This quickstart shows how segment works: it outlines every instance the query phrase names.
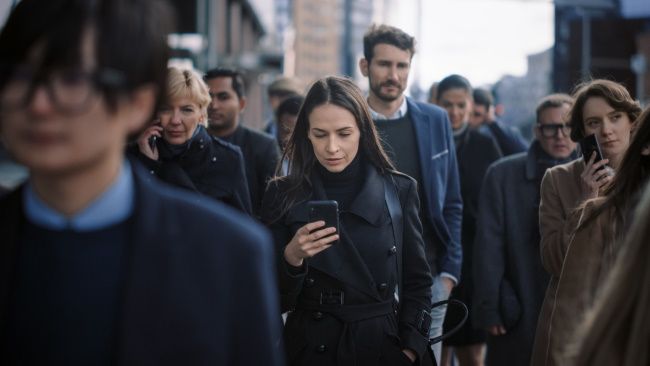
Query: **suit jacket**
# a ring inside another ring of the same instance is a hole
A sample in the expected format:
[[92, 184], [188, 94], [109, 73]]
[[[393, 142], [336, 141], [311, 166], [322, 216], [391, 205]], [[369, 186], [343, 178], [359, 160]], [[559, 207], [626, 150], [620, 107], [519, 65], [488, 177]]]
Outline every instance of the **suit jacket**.
[[460, 280], [462, 258], [461, 237], [462, 202], [456, 153], [450, 124], [447, 113], [439, 107], [429, 104], [417, 102], [407, 98], [409, 116], [412, 120], [417, 138], [417, 142], [422, 178], [422, 185], [419, 189], [419, 194], [424, 196], [426, 203], [423, 208], [427, 221], [422, 225], [430, 225], [435, 236], [435, 255], [437, 272], [446, 272]]
[[259, 216], [262, 200], [267, 183], [271, 177], [275, 175], [276, 168], [280, 159], [280, 151], [276, 139], [270, 135], [239, 125], [232, 136], [225, 139], [241, 149], [244, 158], [246, 174], [251, 201], [254, 216]]
[[[283, 365], [280, 341], [281, 331], [271, 240], [267, 231], [244, 215], [215, 201], [196, 201], [195, 195], [146, 178], [148, 173], [133, 165], [136, 199], [128, 247], [130, 252], [119, 308], [120, 317], [116, 329], [115, 364], [121, 365]], [[0, 364], [7, 354], [6, 330], [8, 306], [11, 302], [14, 269], [21, 228], [25, 220], [22, 210], [22, 188], [0, 199], [0, 236], [2, 240], [0, 247]]]
[[[302, 191], [299, 202], [279, 218], [279, 208], [288, 187], [285, 180], [271, 183], [265, 196], [262, 220], [269, 223], [275, 240], [280, 292], [283, 300], [283, 310], [295, 310], [288, 316], [285, 331], [288, 363], [292, 365], [348, 365], [393, 364], [386, 360], [403, 357], [401, 348], [410, 348], [419, 354], [420, 360], [427, 359], [428, 325], [422, 328], [421, 315], [429, 313], [432, 279], [425, 257], [418, 212], [419, 203], [414, 180], [401, 174], [393, 174], [383, 177], [368, 163], [363, 187], [347, 210], [340, 213], [340, 242], [304, 262], [302, 271], [291, 267], [284, 258], [284, 249], [299, 228], [308, 223], [307, 201], [327, 199], [317, 172], [312, 174], [313, 189]], [[395, 185], [401, 206], [403, 229], [402, 237], [394, 234], [385, 195], [384, 179]], [[337, 306], [320, 308], [317, 304], [333, 293], [343, 293]], [[393, 311], [394, 291], [401, 278], [402, 285], [399, 311]], [[387, 303], [388, 309], [374, 315], [367, 315], [383, 303]], [[357, 307], [366, 307], [359, 315]]]

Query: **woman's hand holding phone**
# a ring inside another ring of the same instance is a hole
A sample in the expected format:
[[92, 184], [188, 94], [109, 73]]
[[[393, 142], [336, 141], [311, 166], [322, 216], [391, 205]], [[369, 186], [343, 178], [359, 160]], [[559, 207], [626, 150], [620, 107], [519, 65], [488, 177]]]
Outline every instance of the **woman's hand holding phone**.
[[608, 159], [603, 159], [599, 161], [595, 161], [597, 153], [593, 152], [590, 158], [586, 163], [585, 168], [581, 175], [583, 198], [585, 200], [598, 197], [599, 191], [613, 179], [614, 171], [610, 167], [606, 165], [609, 161]]
[[284, 257], [287, 262], [294, 267], [298, 267], [302, 266], [304, 259], [315, 255], [332, 246], [332, 242], [339, 240], [339, 235], [335, 233], [337, 228], [331, 227], [324, 228], [326, 221], [320, 221], [312, 222], [305, 225], [298, 229], [296, 233], [284, 250]]
[[[149, 158], [153, 160], [158, 160], [159, 156], [155, 143], [155, 138], [162, 138], [162, 134], [163, 128], [158, 124], [154, 124], [146, 129], [143, 133], [139, 136], [137, 141], [140, 152]], [[153, 139], [154, 143], [151, 143], [151, 139]]]

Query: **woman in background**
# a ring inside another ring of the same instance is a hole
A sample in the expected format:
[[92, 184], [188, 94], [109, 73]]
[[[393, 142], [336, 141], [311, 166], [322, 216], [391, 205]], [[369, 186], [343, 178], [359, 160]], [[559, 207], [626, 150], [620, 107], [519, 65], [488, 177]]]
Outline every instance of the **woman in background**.
[[246, 213], [251, 214], [251, 203], [245, 174], [243, 156], [237, 147], [211, 136], [205, 129], [207, 122], [207, 107], [211, 100], [208, 87], [196, 71], [171, 67], [168, 71], [167, 101], [158, 111], [158, 123], [147, 128], [138, 138], [137, 149], [130, 149], [149, 170], [163, 181], [201, 194], [228, 204]]
[[[594, 80], [579, 86], [574, 94], [575, 103], [570, 113], [571, 139], [576, 142], [593, 133], [601, 146], [603, 160], [595, 162], [595, 154], [549, 169], [542, 180], [540, 210], [541, 253], [543, 266], [552, 275], [539, 318], [532, 361], [532, 365], [563, 365], [563, 351], [569, 334], [574, 330], [579, 309], [563, 311], [564, 306], [584, 298], [580, 291], [571, 295], [564, 290], [571, 287], [571, 279], [583, 272], [583, 267], [565, 264], [569, 242], [593, 241], [599, 245], [610, 245], [620, 230], [612, 225], [596, 225], [573, 238], [578, 226], [585, 228], [585, 219], [593, 208], [593, 203], [584, 208], [582, 214], [574, 211], [586, 200], [603, 196], [603, 189], [612, 183], [612, 190], [627, 178], [628, 172], [618, 176], [623, 157], [629, 145], [633, 123], [641, 112], [639, 105], [622, 85], [608, 80]], [[589, 257], [600, 263], [601, 256], [592, 251]], [[589, 289], [590, 283], [578, 281], [585, 290]], [[597, 239], [588, 236], [595, 235], [595, 230], [600, 230]], [[579, 252], [580, 244], [576, 244], [574, 251]], [[559, 289], [559, 281], [564, 282], [563, 289]], [[584, 281], [590, 280], [589, 275], [585, 273]]]

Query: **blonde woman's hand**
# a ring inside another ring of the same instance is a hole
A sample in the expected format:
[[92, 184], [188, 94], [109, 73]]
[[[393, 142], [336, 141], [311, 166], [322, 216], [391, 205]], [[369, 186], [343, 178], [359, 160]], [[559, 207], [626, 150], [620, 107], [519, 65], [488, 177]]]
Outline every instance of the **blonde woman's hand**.
[[606, 165], [609, 161], [607, 158], [594, 163], [596, 156], [596, 152], [594, 152], [586, 164], [584, 170], [581, 175], [583, 198], [585, 200], [598, 197], [599, 191], [613, 179], [614, 171]]
[[323, 228], [326, 222], [322, 221], [316, 221], [302, 226], [296, 233], [284, 250], [284, 257], [287, 262], [294, 267], [298, 267], [302, 266], [304, 259], [315, 255], [330, 247], [334, 241], [339, 240], [339, 234], [334, 234], [337, 229], [333, 227]]
[[139, 151], [150, 159], [154, 160], [158, 160], [159, 156], [158, 151], [155, 145], [150, 145], [149, 140], [152, 136], [158, 138], [162, 138], [162, 134], [163, 128], [159, 125], [156, 124], [149, 127], [139, 136], [137, 141], [139, 149]]

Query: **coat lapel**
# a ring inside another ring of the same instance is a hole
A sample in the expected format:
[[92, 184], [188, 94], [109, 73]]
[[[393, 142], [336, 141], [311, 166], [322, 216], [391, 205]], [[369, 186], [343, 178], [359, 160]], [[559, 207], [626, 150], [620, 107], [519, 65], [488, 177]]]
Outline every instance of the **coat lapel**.
[[[433, 177], [431, 160], [435, 157], [432, 148], [432, 143], [431, 138], [432, 132], [430, 126], [429, 115], [425, 114], [416, 104], [407, 98], [408, 108], [408, 112], [414, 127], [419, 155], [419, 161], [421, 172], [422, 185], [421, 190], [424, 194], [425, 198], [422, 202], [432, 202], [431, 198], [436, 196], [434, 191], [436, 188], [432, 181]], [[426, 211], [433, 209], [427, 204]], [[437, 151], [435, 153], [441, 153]]]
[[[328, 249], [320, 253], [309, 260], [309, 266], [313, 267], [339, 280], [376, 299], [381, 300], [380, 295], [377, 290], [369, 270], [352, 242], [343, 222], [340, 220], [340, 238], [339, 242]], [[286, 218], [291, 222], [308, 222], [308, 216], [307, 201], [303, 201], [292, 208]], [[313, 191], [309, 200], [327, 200], [326, 194], [318, 174], [312, 174]], [[367, 179], [362, 192], [366, 191], [372, 192], [377, 190], [373, 187], [369, 187], [371, 179]], [[356, 211], [363, 211], [363, 215], [358, 215], [364, 218], [374, 216], [367, 213], [365, 209], [359, 209], [357, 206]], [[361, 195], [359, 195], [352, 204], [365, 201], [359, 201]], [[383, 186], [380, 198], [383, 204]], [[378, 198], [373, 198], [376, 202]]]

